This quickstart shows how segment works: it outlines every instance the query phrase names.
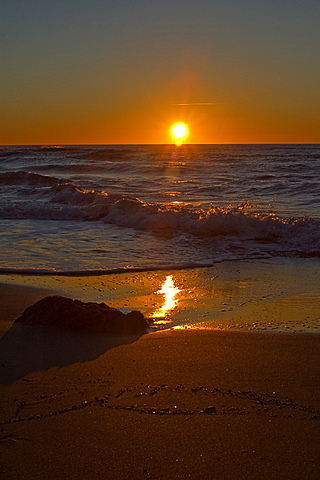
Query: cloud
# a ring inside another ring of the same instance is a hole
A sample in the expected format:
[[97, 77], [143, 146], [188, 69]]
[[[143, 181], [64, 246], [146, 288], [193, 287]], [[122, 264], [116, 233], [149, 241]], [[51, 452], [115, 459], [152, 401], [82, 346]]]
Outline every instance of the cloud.
[[221, 103], [205, 102], [199, 102], [195, 103], [177, 103], [173, 105], [180, 106], [206, 106], [221, 105]]

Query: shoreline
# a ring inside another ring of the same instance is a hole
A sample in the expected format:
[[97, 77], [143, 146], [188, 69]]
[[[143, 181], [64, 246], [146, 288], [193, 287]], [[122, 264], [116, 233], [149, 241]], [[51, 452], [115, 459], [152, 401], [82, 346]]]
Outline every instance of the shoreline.
[[[180, 270], [134, 272], [82, 277], [7, 275], [0, 275], [0, 296], [2, 300], [0, 329], [4, 329], [3, 320], [12, 321], [28, 307], [46, 295], [60, 295], [88, 302], [103, 302], [126, 313], [131, 310], [139, 310], [148, 318], [153, 320], [151, 331], [172, 328], [223, 329], [263, 331], [304, 332], [320, 333], [320, 290], [319, 259], [302, 259], [274, 258], [276, 259], [232, 261], [222, 262], [209, 267]], [[173, 303], [169, 306], [163, 287], [169, 276], [171, 280], [171, 289], [168, 293]], [[14, 288], [20, 293], [14, 294]]]

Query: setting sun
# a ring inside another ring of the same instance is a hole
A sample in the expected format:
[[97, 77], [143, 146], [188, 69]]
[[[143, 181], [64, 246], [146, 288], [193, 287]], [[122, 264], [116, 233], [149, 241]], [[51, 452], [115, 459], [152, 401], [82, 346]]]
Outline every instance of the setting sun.
[[183, 123], [180, 122], [173, 124], [170, 130], [171, 135], [176, 145], [181, 145], [183, 142], [187, 137], [189, 133], [189, 129], [187, 125]]

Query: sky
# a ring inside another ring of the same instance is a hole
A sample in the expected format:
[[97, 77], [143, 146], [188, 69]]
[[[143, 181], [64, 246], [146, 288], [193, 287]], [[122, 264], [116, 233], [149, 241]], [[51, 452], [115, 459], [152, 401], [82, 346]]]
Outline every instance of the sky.
[[179, 120], [189, 125], [188, 143], [320, 143], [320, 0], [0, 0], [0, 145], [48, 144], [122, 144], [171, 143], [170, 126]]

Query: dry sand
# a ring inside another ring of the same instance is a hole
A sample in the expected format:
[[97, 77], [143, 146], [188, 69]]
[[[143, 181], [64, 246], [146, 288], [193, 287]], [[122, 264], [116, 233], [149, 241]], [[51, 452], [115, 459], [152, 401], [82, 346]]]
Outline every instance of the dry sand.
[[220, 330], [171, 330], [153, 333], [134, 338], [63, 335], [31, 327], [15, 326], [8, 329], [14, 316], [31, 303], [48, 292], [6, 285], [6, 312], [2, 311], [4, 335], [1, 340], [1, 400], [0, 409], [1, 431], [1, 479], [134, 479], [236, 479], [319, 480], [320, 473], [320, 336], [316, 334], [296, 334], [228, 331]]

